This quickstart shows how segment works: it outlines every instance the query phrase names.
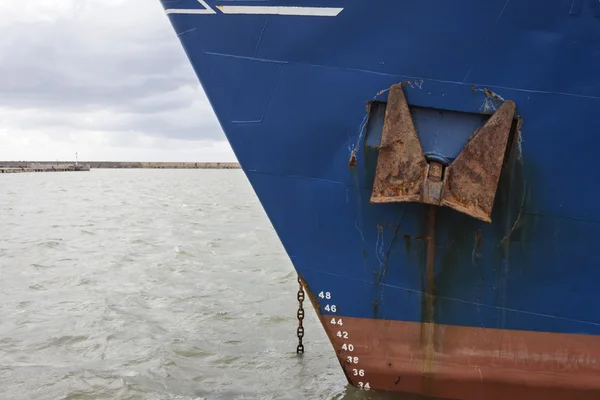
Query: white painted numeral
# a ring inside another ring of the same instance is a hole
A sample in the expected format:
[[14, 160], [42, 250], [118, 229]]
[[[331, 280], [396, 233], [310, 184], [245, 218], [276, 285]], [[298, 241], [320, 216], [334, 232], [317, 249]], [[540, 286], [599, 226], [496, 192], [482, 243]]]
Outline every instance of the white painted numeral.
[[324, 309], [326, 310], [324, 311], [330, 311], [335, 313], [337, 310], [337, 309], [336, 305], [331, 305], [331, 307], [328, 303], [328, 305], [326, 305]]
[[336, 320], [334, 317], [331, 321], [331, 324], [336, 325], [336, 324], [340, 326], [344, 326], [343, 325], [342, 319], [340, 319], [336, 321]]
[[348, 339], [349, 335], [348, 337], [348, 332], [344, 331], [345, 332], [339, 331], [337, 332], [337, 336], [341, 338]]
[[348, 356], [347, 359], [349, 363], [352, 363], [357, 364], [359, 362], [359, 358], [358, 357], [354, 357]]
[[351, 352], [354, 351], [354, 346], [351, 344], [346, 345], [345, 342], [342, 346], [343, 351], [344, 350], [347, 350]]
[[358, 382], [358, 386], [360, 389], [369, 390], [370, 388], [370, 386], [368, 382], [367, 382], [363, 384], [363, 382]]
[[357, 370], [358, 369], [353, 369], [353, 373], [355, 377], [356, 376], [364, 377], [365, 373], [363, 369]]
[[329, 292], [322, 292], [324, 291], [320, 292], [318, 296], [319, 296], [320, 298], [331, 299], [331, 293]]

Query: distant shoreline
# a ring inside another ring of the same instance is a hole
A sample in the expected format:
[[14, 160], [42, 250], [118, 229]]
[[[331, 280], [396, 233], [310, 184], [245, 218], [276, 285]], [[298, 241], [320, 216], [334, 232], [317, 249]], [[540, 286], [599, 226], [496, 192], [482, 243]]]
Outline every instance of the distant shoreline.
[[[241, 169], [239, 163], [227, 162], [121, 162], [99, 161], [79, 161], [78, 164], [84, 166], [94, 169], [112, 169], [110, 168], [139, 169]], [[30, 168], [35, 165], [46, 165], [61, 166], [74, 165], [76, 161], [0, 161], [0, 168]]]

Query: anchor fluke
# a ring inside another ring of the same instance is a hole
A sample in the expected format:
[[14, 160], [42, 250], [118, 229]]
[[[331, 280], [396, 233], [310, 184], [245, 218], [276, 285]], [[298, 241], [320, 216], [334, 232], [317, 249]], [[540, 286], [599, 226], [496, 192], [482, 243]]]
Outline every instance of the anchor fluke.
[[516, 109], [515, 102], [505, 101], [480, 129], [474, 133], [466, 145], [454, 161], [448, 167], [436, 161], [428, 162], [423, 152], [401, 84], [396, 84], [390, 88], [386, 110], [373, 189], [370, 203], [420, 202], [440, 206], [445, 206], [483, 221], [490, 222], [497, 187]]

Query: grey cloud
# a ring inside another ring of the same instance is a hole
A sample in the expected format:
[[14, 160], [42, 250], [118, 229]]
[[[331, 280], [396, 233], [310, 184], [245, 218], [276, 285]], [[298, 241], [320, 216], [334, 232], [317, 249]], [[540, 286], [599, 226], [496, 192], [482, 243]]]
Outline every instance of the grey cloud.
[[[197, 139], [210, 140], [223, 140], [223, 135], [219, 128], [218, 124], [210, 114], [193, 114], [176, 110], [172, 112], [161, 110], [161, 112], [153, 113], [147, 111], [121, 114], [103, 113], [98, 114], [81, 112], [76, 113], [58, 112], [35, 113], [23, 118], [19, 125], [23, 130], [39, 130], [41, 126], [47, 131], [52, 131], [55, 136], [60, 132], [67, 134], [73, 132], [97, 131], [112, 132], [124, 132], [124, 136], [130, 131], [141, 132], [149, 136], [163, 136], [178, 139], [193, 140]], [[203, 107], [193, 107], [201, 110]]]
[[[134, 100], [153, 94], [176, 90], [185, 85], [196, 84], [187, 61], [174, 40], [166, 42], [141, 41], [136, 45], [126, 42], [107, 50], [87, 46], [84, 37], [71, 38], [67, 36], [57, 40], [46, 34], [47, 28], [34, 30], [29, 27], [17, 25], [11, 31], [11, 36], [21, 38], [17, 40], [7, 40], [1, 48], [2, 60], [0, 64], [0, 90], [5, 98], [21, 101], [25, 98], [32, 104], [40, 103], [45, 106], [64, 106], [77, 107], [85, 105], [114, 107], [117, 100], [127, 105]], [[52, 29], [62, 29], [60, 24]], [[36, 37], [31, 37], [31, 32], [36, 32]], [[52, 40], [42, 41], [44, 37]]]
[[[88, 130], [114, 132], [140, 132], [148, 136], [184, 139], [223, 140], [224, 136], [175, 35], [157, 0], [128, 0], [118, 5], [103, 5], [101, 1], [80, 2], [72, 14], [47, 21], [22, 21], [0, 26], [0, 91], [3, 109], [21, 111], [19, 125], [23, 129], [45, 129], [51, 134], [62, 130], [82, 133]], [[102, 118], [85, 118], [90, 115]], [[129, 138], [122, 141], [129, 143]]]

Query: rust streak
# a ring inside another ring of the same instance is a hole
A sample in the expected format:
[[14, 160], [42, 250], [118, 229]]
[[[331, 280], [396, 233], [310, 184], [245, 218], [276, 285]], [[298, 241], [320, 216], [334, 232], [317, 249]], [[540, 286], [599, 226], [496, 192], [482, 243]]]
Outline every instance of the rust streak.
[[434, 206], [429, 206], [427, 221], [428, 240], [427, 241], [426, 280], [424, 293], [425, 299], [422, 312], [421, 335], [421, 346], [423, 357], [421, 367], [421, 391], [425, 394], [429, 394], [431, 390], [432, 379], [434, 375], [435, 355], [434, 341], [435, 335], [435, 241], [435, 221], [437, 208]]
[[426, 271], [426, 288], [425, 292], [427, 296], [426, 313], [424, 322], [433, 322], [434, 302], [433, 303], [435, 287], [434, 288], [435, 281], [434, 268], [435, 264], [436, 250], [435, 229], [436, 225], [436, 212], [437, 208], [433, 206], [430, 206], [428, 212], [428, 235], [427, 248]]
[[406, 234], [403, 235], [405, 244], [405, 250], [407, 255], [410, 254], [411, 242], [411, 236], [407, 234]]
[[436, 252], [435, 229], [437, 208], [434, 206], [430, 206], [428, 212], [428, 235], [426, 261], [426, 285], [424, 293], [425, 297], [421, 327], [421, 345], [423, 354], [422, 367], [422, 389], [423, 393], [428, 394], [434, 372], [433, 368], [435, 361], [435, 352], [434, 345], [435, 325], [434, 321], [435, 307], [435, 271], [434, 271]]

